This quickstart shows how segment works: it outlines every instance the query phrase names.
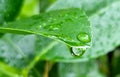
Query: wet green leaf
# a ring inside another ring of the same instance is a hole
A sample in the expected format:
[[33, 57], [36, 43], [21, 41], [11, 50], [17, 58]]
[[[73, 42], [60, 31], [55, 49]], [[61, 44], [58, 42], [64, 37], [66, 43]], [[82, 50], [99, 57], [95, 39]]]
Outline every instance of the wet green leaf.
[[[85, 4], [91, 1], [85, 0], [79, 0], [74, 2], [74, 0], [69, 0], [67, 0], [72, 2], [68, 2], [68, 4], [67, 6], [67, 2], [62, 3], [60, 2], [56, 2], [60, 4], [59, 5], [55, 3], [52, 7], [58, 9], [56, 6], [60, 7], [58, 8], [66, 6], [66, 9], [68, 6], [68, 5], [73, 7], [75, 6], [78, 7], [77, 5], [79, 4], [80, 9], [82, 7], [87, 13], [89, 17], [89, 19], [92, 25], [93, 35], [93, 44], [91, 48], [87, 50], [83, 56], [79, 57], [79, 58], [72, 55], [71, 56], [70, 49], [70, 48], [63, 43], [59, 42], [58, 42], [53, 45], [54, 41], [55, 42], [57, 41], [44, 37], [40, 36], [28, 35], [24, 36], [22, 35], [14, 35], [8, 34], [1, 38], [0, 43], [0, 60], [5, 62], [12, 66], [20, 68], [20, 67], [25, 68], [30, 66], [31, 69], [39, 60], [47, 60], [61, 62], [77, 62], [89, 60], [89, 59], [98, 57], [102, 55], [104, 55], [113, 49], [120, 44], [119, 35], [119, 29], [120, 31], [119, 24], [120, 15], [119, 17], [120, 6], [120, 1], [118, 0], [102, 0], [96, 1], [98, 0], [92, 0], [91, 3], [87, 4]], [[76, 74], [74, 71], [78, 70], [79, 72], [79, 69], [75, 69], [77, 70], [73, 69], [79, 67], [75, 66], [73, 67], [72, 64], [71, 65], [73, 68], [70, 69], [70, 71], [72, 71]], [[75, 37], [77, 38], [77, 40], [86, 39], [87, 36], [83, 35], [81, 36], [85, 36], [85, 38], [82, 38], [78, 39], [78, 37], [80, 36]], [[89, 75], [84, 73], [82, 73], [82, 75], [86, 76], [91, 76], [91, 72]], [[79, 66], [84, 66], [84, 65], [88, 66], [91, 64], [87, 63], [88, 64], [85, 64], [84, 63]], [[65, 74], [60, 76], [62, 77], [63, 76], [69, 75], [66, 73], [63, 73]], [[66, 5], [62, 6], [58, 6], [63, 4], [66, 3]], [[60, 71], [62, 70], [62, 66], [60, 66]], [[30, 60], [25, 60], [25, 58], [31, 59]], [[65, 67], [69, 67], [67, 64]], [[32, 61], [34, 63], [31, 65]], [[101, 4], [104, 4], [102, 7]], [[82, 4], [84, 5], [80, 5], [80, 3]], [[78, 34], [82, 35], [80, 33]], [[11, 55], [8, 55], [10, 54], [11, 52]], [[91, 68], [93, 66], [89, 67]], [[69, 72], [68, 69], [67, 72]], [[97, 7], [98, 9], [95, 8]], [[8, 39], [5, 38], [7, 37]], [[75, 65], [77, 65], [76, 63]], [[82, 68], [84, 69], [86, 68]], [[74, 3], [74, 6], [73, 5]], [[9, 51], [9, 54], [8, 53]], [[64, 67], [64, 64], [63, 65]]]
[[[87, 17], [83, 11], [79, 9], [75, 8], [71, 8], [71, 9], [58, 10], [38, 15], [32, 17], [17, 21], [6, 24], [1, 27], [0, 28], [0, 32], [5, 33], [9, 32], [12, 33], [29, 34], [36, 34], [46, 36], [52, 38], [56, 38], [54, 39], [58, 38], [58, 39], [63, 41], [69, 45], [72, 46], [90, 46], [91, 36], [91, 30], [90, 25], [88, 21]], [[86, 38], [86, 36], [82, 36], [81, 35], [82, 39], [82, 40], [77, 38], [81, 36], [79, 34], [84, 34], [82, 33], [87, 33], [85, 34], [89, 37]], [[88, 40], [87, 42], [85, 41]], [[85, 37], [85, 39], [83, 38]]]
[[[118, 0], [100, 0], [100, 2], [95, 0], [92, 0], [94, 1], [88, 4], [90, 5], [84, 5], [89, 2], [91, 1], [87, 0], [81, 0], [73, 1], [75, 0], [69, 1], [71, 0], [66, 0], [65, 2], [61, 0], [58, 0], [49, 10], [51, 9], [52, 10], [64, 8], [78, 7], [81, 8], [86, 9], [86, 11], [89, 17], [90, 22], [91, 22], [92, 29], [92, 33], [93, 37], [92, 42], [93, 44], [90, 49], [88, 49], [82, 57], [78, 58], [71, 56], [71, 53], [70, 55], [68, 47], [62, 44], [58, 45], [59, 47], [60, 45], [62, 50], [59, 50], [59, 48], [58, 49], [58, 51], [61, 51], [61, 52], [55, 52], [52, 50], [45, 55], [44, 56], [45, 59], [51, 60], [51, 59], [55, 61], [71, 62], [76, 61], [84, 61], [89, 60], [89, 59], [98, 57], [106, 54], [112, 50], [120, 44], [119, 36], [120, 32], [119, 30], [120, 30], [119, 26], [120, 22], [119, 23], [120, 17], [120, 13], [119, 15], [120, 9], [120, 1]], [[95, 10], [96, 6], [98, 6], [100, 7], [96, 10]], [[102, 3], [106, 4], [103, 6], [101, 6], [101, 2]], [[55, 55], [52, 55], [52, 53], [56, 53]], [[90, 12], [90, 9], [91, 11], [95, 11], [94, 12]], [[77, 4], [81, 4], [82, 5], [77, 5]], [[59, 5], [63, 5], [64, 6], [59, 6]], [[91, 13], [89, 16], [89, 12]], [[56, 51], [57, 51], [57, 49], [55, 50]], [[48, 57], [49, 56], [51, 57]]]
[[[41, 59], [44, 60], [60, 61], [65, 62], [83, 61], [90, 60], [88, 59], [99, 57], [97, 56], [103, 55], [107, 53], [113, 49], [117, 46], [119, 45], [119, 18], [120, 18], [118, 13], [120, 12], [118, 12], [119, 6], [118, 8], [119, 4], [119, 0], [117, 3], [115, 0], [107, 3], [105, 0], [106, 5], [107, 4], [108, 4], [110, 5], [103, 6], [102, 5], [100, 9], [96, 9], [98, 10], [97, 14], [96, 11], [94, 13], [89, 16], [91, 20], [93, 33], [93, 44], [91, 48], [86, 51], [84, 55], [79, 58], [75, 58], [77, 57], [71, 55], [70, 50], [70, 48], [64, 44], [62, 43], [58, 43], [57, 45], [53, 46], [53, 48], [49, 50], [43, 55], [42, 55]], [[37, 50], [34, 50], [34, 47], [33, 50], [34, 51], [42, 51], [39, 49], [45, 49], [46, 47], [44, 46], [48, 45], [50, 44], [48, 43], [45, 45], [43, 41], [46, 41], [45, 37], [44, 39], [40, 41], [38, 41], [36, 42]], [[98, 2], [98, 3], [94, 5], [99, 6], [102, 4]], [[109, 17], [114, 16], [113, 22], [111, 18]], [[26, 48], [26, 50], [30, 48], [32, 49], [31, 45], [30, 47]], [[97, 7], [92, 7], [91, 6], [91, 10], [95, 8]], [[105, 18], [109, 20], [104, 20], [102, 19]], [[101, 9], [105, 9], [103, 10], [101, 12]], [[115, 10], [111, 12], [110, 12], [111, 10]], [[56, 4], [55, 2], [54, 9]], [[105, 25], [102, 23], [105, 22]], [[103, 1], [102, 1], [103, 3], [105, 2]], [[90, 11], [86, 12], [89, 13], [89, 12]], [[79, 2], [78, 0], [77, 3]], [[66, 7], [68, 6], [67, 4]], [[85, 6], [88, 7], [90, 6]], [[102, 17], [104, 18], [100, 18], [101, 17]], [[111, 25], [113, 26], [108, 26]], [[72, 1], [71, 3], [73, 3]], [[92, 6], [92, 2], [91, 5]], [[83, 8], [85, 8], [84, 6]], [[28, 39], [30, 39], [29, 37]], [[109, 36], [111, 37], [108, 37]], [[25, 45], [26, 47], [26, 44]]]

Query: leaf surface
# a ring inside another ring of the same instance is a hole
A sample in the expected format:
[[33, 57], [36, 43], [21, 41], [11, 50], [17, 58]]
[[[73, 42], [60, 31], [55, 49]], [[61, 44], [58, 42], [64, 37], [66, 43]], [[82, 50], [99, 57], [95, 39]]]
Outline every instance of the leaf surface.
[[[65, 47], [65, 45], [61, 44], [62, 46], [61, 46], [62, 48], [59, 48], [64, 50], [61, 50], [61, 52], [57, 52], [57, 53], [51, 50], [52, 51], [47, 53], [46, 55], [44, 55], [44, 57], [45, 59], [51, 60], [51, 59], [55, 61], [62, 61], [62, 62], [85, 61], [91, 59], [91, 58], [96, 58], [102, 55], [104, 55], [113, 50], [113, 49], [116, 48], [117, 46], [119, 46], [120, 43], [120, 40], [119, 39], [120, 36], [119, 35], [120, 33], [119, 33], [119, 30], [120, 30], [119, 25], [120, 24], [119, 20], [120, 20], [120, 15], [119, 12], [120, 12], [120, 0], [109, 0], [108, 2], [107, 0], [100, 0], [100, 2], [99, 1], [93, 0], [94, 1], [89, 4], [89, 5], [84, 5], [85, 4], [87, 3], [90, 2], [88, 0], [78, 0], [78, 1], [74, 1], [74, 0], [65, 0], [65, 3], [63, 3], [64, 1], [61, 0], [58, 0], [56, 3], [51, 6], [50, 9], [47, 10], [52, 10], [52, 9], [55, 10], [55, 9], [71, 8], [71, 7], [78, 7], [81, 8], [82, 7], [83, 9], [86, 9], [86, 11], [89, 17], [89, 19], [92, 27], [92, 35], [93, 35], [92, 43], [94, 44], [91, 46], [91, 48], [87, 50], [84, 55], [79, 58], [78, 58], [71, 56], [71, 54], [69, 53], [69, 49], [67, 48], [67, 46]], [[96, 8], [96, 6], [101, 6], [101, 7], [98, 8], [97, 10], [94, 10]], [[90, 10], [92, 11], [93, 10], [94, 12], [91, 13], [91, 14], [88, 14], [90, 12]], [[105, 4], [104, 6], [101, 6], [102, 3]], [[55, 55], [52, 55], [52, 53], [56, 53]], [[81, 5], [77, 5], [77, 4], [81, 4]], [[63, 5], [63, 6], [59, 6], [59, 5]], [[50, 55], [51, 57], [48, 56]], [[90, 10], [88, 8], [90, 8]], [[57, 51], [57, 49], [56, 50]]]
[[[32, 17], [17, 21], [13, 22], [3, 25], [3, 27], [0, 27], [0, 32], [5, 33], [9, 32], [12, 33], [29, 34], [29, 33], [32, 34], [36, 34], [46, 36], [52, 38], [56, 38], [54, 39], [58, 38], [58, 39], [63, 41], [69, 45], [72, 46], [85, 46], [90, 45], [91, 37], [91, 30], [90, 25], [88, 21], [87, 17], [83, 11], [79, 9], [75, 8], [71, 9], [69, 9], [53, 11], [43, 14], [34, 16]], [[86, 37], [81, 35], [82, 34], [86, 34], [87, 35], [87, 39]]]
[[58, 71], [59, 77], [94, 77], [92, 76], [99, 77], [105, 77], [105, 76], [101, 74], [99, 69], [97, 63], [94, 62], [96, 61], [89, 61], [87, 62], [73, 63], [59, 63]]
[[23, 2], [23, 0], [0, 0], [0, 24], [4, 23], [2, 22], [10, 21], [14, 20], [18, 13], [19, 13], [21, 6]]

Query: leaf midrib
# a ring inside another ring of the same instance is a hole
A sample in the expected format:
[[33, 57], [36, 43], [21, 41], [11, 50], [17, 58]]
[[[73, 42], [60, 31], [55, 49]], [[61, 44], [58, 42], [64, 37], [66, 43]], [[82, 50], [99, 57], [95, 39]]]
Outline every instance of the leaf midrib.
[[[103, 7], [89, 16], [90, 19], [98, 15], [103, 12], [111, 6], [116, 4], [116, 3], [120, 2], [120, 1], [115, 1], [113, 2], [108, 5]], [[50, 49], [44, 54], [45, 55]], [[55, 45], [57, 44], [53, 45], [54, 48]], [[42, 55], [41, 54], [41, 56], [42, 56]], [[73, 61], [73, 60], [72, 59], [72, 61]]]

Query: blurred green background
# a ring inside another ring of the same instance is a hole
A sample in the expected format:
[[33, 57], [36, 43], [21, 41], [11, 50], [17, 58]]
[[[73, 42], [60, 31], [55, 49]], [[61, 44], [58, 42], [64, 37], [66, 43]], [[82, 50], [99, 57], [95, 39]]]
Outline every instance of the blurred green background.
[[72, 8], [79, 8], [83, 9], [86, 13], [92, 27], [92, 36], [93, 34], [92, 43], [93, 43], [91, 47], [85, 52], [83, 56], [79, 57], [76, 57], [71, 54], [69, 49], [68, 46], [60, 42], [54, 45], [51, 44], [57, 40], [55, 40], [41, 36], [30, 34], [32, 35], [28, 35], [12, 34], [8, 33], [6, 34], [0, 33], [0, 77], [120, 77], [120, 24], [120, 0], [0, 0], [0, 25], [8, 23], [13, 21], [18, 20], [43, 13], [54, 10]]

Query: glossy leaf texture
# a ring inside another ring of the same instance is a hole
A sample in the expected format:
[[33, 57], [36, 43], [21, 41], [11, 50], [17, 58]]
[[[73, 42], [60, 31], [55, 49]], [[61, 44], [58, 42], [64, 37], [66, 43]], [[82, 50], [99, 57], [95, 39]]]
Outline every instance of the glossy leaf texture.
[[[97, 13], [96, 11], [89, 16], [89, 20], [90, 20], [92, 24], [93, 36], [93, 44], [91, 48], [87, 50], [83, 56], [79, 57], [78, 58], [71, 55], [70, 52], [70, 48], [64, 44], [63, 43], [59, 43], [52, 47], [54, 48], [47, 50], [47, 52], [40, 57], [39, 60], [41, 59], [44, 60], [58, 61], [59, 63], [59, 61], [64, 62], [76, 62], [89, 60], [89, 59], [98, 57], [107, 53], [113, 49], [117, 46], [118, 46], [120, 42], [119, 41], [119, 22], [118, 22], [120, 17], [119, 16], [119, 6], [118, 8], [119, 4], [119, 1], [117, 0], [117, 2], [114, 0], [112, 2], [112, 0], [108, 2], [105, 1], [107, 0], [101, 0], [101, 2], [106, 4], [105, 6], [101, 6], [100, 9], [97, 10]], [[30, 48], [34, 51], [39, 51], [39, 50], [42, 51], [39, 49], [46, 49], [46, 45], [50, 46], [48, 42], [45, 46], [44, 44], [42, 45], [43, 42], [41, 41], [46, 41], [45, 37], [43, 40], [41, 40], [37, 39], [35, 45], [37, 45], [37, 49], [37, 50], [34, 50], [36, 47], [32, 46], [34, 47], [25, 44], [25, 46], [29, 46], [23, 49], [26, 49], [23, 51], [29, 51], [28, 49]], [[78, 7], [81, 7], [85, 9], [87, 7], [89, 8], [91, 5], [91, 10], [97, 8], [93, 5], [99, 6], [102, 4], [98, 2], [99, 1], [95, 2], [93, 1], [88, 7], [86, 4], [86, 7], [82, 7], [82, 5]], [[58, 5], [60, 9], [60, 7], [64, 8], [62, 7], [64, 6], [59, 6], [61, 4], [65, 4], [60, 1], [58, 2], [56, 2], [54, 5], [53, 3], [52, 10], [53, 8], [56, 9], [54, 8], [58, 9], [57, 8]], [[75, 6], [73, 6], [75, 2], [69, 2], [70, 1], [68, 0], [68, 2], [65, 2], [70, 4], [69, 5], [69, 6], [73, 7]], [[109, 20], [104, 20], [100, 18], [98, 19], [95, 18], [98, 17], [104, 17]], [[85, 4], [84, 2], [80, 2], [83, 0], [79, 1], [76, 2], [79, 4], [79, 2], [83, 4]], [[114, 19], [109, 18], [107, 17], [112, 17], [110, 16], [114, 16]], [[107, 24], [105, 26], [103, 23], [103, 22]], [[109, 25], [112, 25], [112, 27], [111, 29]], [[88, 13], [90, 12], [86, 10], [87, 14]], [[12, 38], [13, 42], [15, 39]], [[68, 5], [63, 5], [67, 7]], [[112, 37], [107, 37], [110, 35]], [[32, 40], [30, 40], [34, 42], [36, 41]], [[56, 3], [60, 4], [57, 4], [57, 7], [56, 5]], [[111, 13], [111, 9], [113, 10]], [[30, 39], [32, 38], [28, 38], [26, 39]], [[37, 52], [40, 54], [42, 53]], [[94, 4], [94, 5], [92, 4], [93, 2]], [[107, 14], [107, 15], [105, 14], [106, 12]], [[24, 43], [26, 42], [25, 40]], [[34, 54], [33, 52], [32, 54]], [[37, 56], [39, 56], [38, 54]], [[87, 4], [87, 1], [86, 2]], [[95, 23], [97, 24], [94, 24]]]
[[[6, 24], [5, 24], [1, 27], [0, 28], [0, 32], [5, 33], [9, 32], [11, 33], [28, 34], [36, 34], [46, 36], [52, 38], [56, 38], [54, 39], [58, 38], [58, 39], [63, 41], [69, 45], [72, 46], [90, 46], [91, 38], [91, 30], [89, 22], [86, 15], [85, 14], [82, 10], [76, 8], [72, 8], [70, 9], [66, 9], [53, 11], [46, 13], [38, 15], [32, 17], [17, 21]], [[87, 35], [87, 39], [86, 36], [83, 36], [82, 34], [86, 34]]]
[[[63, 6], [60, 6], [61, 4], [68, 3], [70, 7], [69, 8], [76, 6], [77, 8], [77, 2], [79, 5], [79, 2], [85, 6], [81, 5], [79, 7], [85, 9], [89, 17], [89, 19], [92, 25], [93, 35], [93, 43], [92, 48], [88, 49], [83, 56], [79, 57], [76, 57], [70, 54], [70, 48], [64, 44], [60, 42], [57, 42], [48, 38], [39, 36], [29, 35], [24, 35], [26, 36], [20, 35], [14, 35], [8, 34], [1, 38], [0, 45], [1, 49], [0, 52], [0, 60], [10, 64], [8, 65], [19, 68], [30, 68], [34, 66], [40, 60], [47, 60], [59, 62], [77, 62], [89, 60], [89, 59], [98, 57], [102, 55], [104, 55], [119, 45], [119, 17], [120, 19], [119, 12], [119, 5], [120, 1], [118, 0], [95, 0], [91, 0], [94, 2], [88, 3], [91, 5], [86, 5], [87, 2], [91, 2], [90, 1], [84, 0], [80, 0], [76, 1], [72, 0], [68, 0], [68, 2], [61, 3], [62, 2], [56, 2], [60, 4], [59, 5], [53, 4], [52, 9], [54, 8], [58, 9], [57, 6], [63, 8]], [[61, 65], [58, 67], [61, 68], [59, 71], [61, 72], [62, 69], [62, 64], [63, 66], [65, 65], [61, 63]], [[72, 65], [71, 63], [71, 67], [73, 67], [72, 71], [75, 67], [77, 68], [74, 64]], [[101, 6], [100, 5], [104, 3], [106, 4], [103, 6]], [[94, 10], [97, 7], [98, 9], [96, 11]], [[91, 14], [88, 12], [92, 10]], [[63, 5], [67, 7], [69, 6], [67, 5]], [[86, 65], [88, 64], [91, 65], [88, 62]], [[67, 73], [62, 76], [67, 75]], [[75, 1], [73, 2], [69, 2], [70, 1]], [[89, 76], [92, 76], [90, 75], [86, 74]], [[100, 6], [100, 7], [99, 8], [97, 6]], [[87, 9], [90, 8], [91, 10]], [[83, 65], [85, 65], [84, 62]], [[65, 66], [66, 68], [67, 66], [67, 65]], [[113, 25], [111, 26], [108, 25]], [[33, 64], [32, 66], [30, 65]], [[104, 21], [104, 25], [103, 23]], [[54, 46], [53, 44], [54, 42]], [[74, 67], [72, 66], [74, 65]], [[80, 66], [82, 66], [81, 64]], [[111, 17], [112, 16], [114, 17]], [[28, 59], [30, 60], [27, 60]]]
[[4, 22], [10, 21], [14, 20], [16, 16], [17, 16], [21, 8], [23, 1], [24, 0], [0, 0], [0, 24], [2, 24]]
[[[90, 49], [87, 50], [83, 56], [80, 57], [82, 58], [78, 58], [71, 56], [68, 49], [68, 53], [67, 51], [66, 48], [62, 43], [61, 46], [62, 44], [61, 48], [63, 45], [62, 51], [57, 53], [54, 55], [52, 55], [52, 53], [56, 53], [55, 52], [51, 50], [51, 52], [49, 52], [45, 55], [44, 56], [45, 59], [51, 60], [51, 59], [55, 61], [69, 62], [78, 61], [86, 61], [92, 58], [96, 58], [102, 55], [104, 55], [106, 54], [115, 48], [120, 44], [119, 35], [119, 30], [120, 30], [119, 26], [120, 22], [119, 23], [120, 17], [120, 13], [119, 15], [120, 9], [120, 1], [118, 0], [108, 0], [110, 1], [104, 0], [100, 0], [101, 2], [94, 0], [93, 1], [92, 3], [91, 1], [91, 4], [85, 6], [84, 4], [88, 3], [88, 0], [85, 1], [81, 0], [76, 0], [78, 1], [72, 0], [73, 2], [69, 1], [71, 0], [66, 0], [66, 1], [67, 2], [63, 3], [65, 1], [60, 0], [59, 0], [54, 4], [53, 5], [49, 10], [61, 9], [66, 8], [77, 7], [81, 8], [81, 7], [85, 9], [92, 8], [90, 9], [95, 11], [89, 15], [90, 14], [88, 14], [90, 10], [88, 11], [87, 9], [86, 11], [89, 17], [90, 23], [91, 21], [92, 31], [93, 38], [92, 42], [93, 44]], [[93, 9], [98, 8], [95, 6], [100, 6], [102, 2], [103, 3], [106, 5], [100, 7], [96, 10]], [[77, 4], [82, 4], [84, 5], [77, 6]], [[63, 5], [64, 6], [59, 6], [59, 5]], [[49, 58], [47, 57], [50, 56]], [[64, 50], [65, 48], [65, 52]]]

